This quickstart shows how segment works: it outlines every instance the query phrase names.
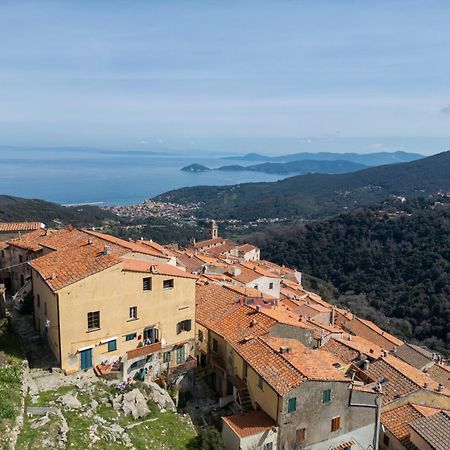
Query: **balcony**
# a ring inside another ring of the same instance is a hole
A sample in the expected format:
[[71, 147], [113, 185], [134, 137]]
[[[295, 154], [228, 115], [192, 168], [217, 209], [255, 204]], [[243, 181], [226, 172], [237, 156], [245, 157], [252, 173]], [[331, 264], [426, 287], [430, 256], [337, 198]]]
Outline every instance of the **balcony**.
[[161, 350], [162, 346], [161, 341], [154, 342], [155, 343], [136, 348], [127, 352], [127, 360], [135, 359], [136, 358], [145, 356]]

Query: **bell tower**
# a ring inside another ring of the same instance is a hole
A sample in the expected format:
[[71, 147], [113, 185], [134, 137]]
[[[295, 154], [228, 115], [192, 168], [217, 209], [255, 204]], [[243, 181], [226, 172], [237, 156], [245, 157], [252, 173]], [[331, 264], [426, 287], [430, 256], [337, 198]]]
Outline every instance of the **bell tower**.
[[219, 237], [218, 230], [218, 226], [215, 220], [212, 220], [211, 223], [211, 239], [216, 239]]

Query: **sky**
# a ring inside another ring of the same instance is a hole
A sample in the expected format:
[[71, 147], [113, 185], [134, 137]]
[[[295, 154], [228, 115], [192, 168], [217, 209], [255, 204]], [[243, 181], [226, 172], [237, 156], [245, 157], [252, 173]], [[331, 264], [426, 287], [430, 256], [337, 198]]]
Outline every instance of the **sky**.
[[183, 151], [223, 152], [258, 151], [275, 154], [290, 151], [416, 151], [429, 154], [450, 149], [450, 2], [446, 0], [381, 0], [241, 1], [152, 0], [40, 1], [0, 0], [0, 146], [88, 146], [106, 148], [174, 149]]

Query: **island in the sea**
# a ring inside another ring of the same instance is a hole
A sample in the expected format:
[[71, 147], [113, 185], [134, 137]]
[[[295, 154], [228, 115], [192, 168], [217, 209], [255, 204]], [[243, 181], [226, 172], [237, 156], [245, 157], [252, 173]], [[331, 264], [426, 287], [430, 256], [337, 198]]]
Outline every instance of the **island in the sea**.
[[194, 163], [180, 169], [186, 172], [197, 173], [211, 171], [231, 171], [235, 172], [240, 171], [262, 172], [270, 174], [297, 174], [320, 173], [336, 174], [353, 172], [367, 168], [367, 165], [350, 161], [342, 160], [300, 160], [283, 163], [267, 162], [248, 166], [236, 165], [226, 165], [215, 168], [210, 168], [201, 164]]

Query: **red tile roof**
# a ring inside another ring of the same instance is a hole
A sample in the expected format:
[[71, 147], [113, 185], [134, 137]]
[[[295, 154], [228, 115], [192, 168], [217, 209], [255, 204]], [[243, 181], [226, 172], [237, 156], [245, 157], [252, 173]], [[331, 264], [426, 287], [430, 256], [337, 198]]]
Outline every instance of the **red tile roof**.
[[273, 427], [277, 424], [265, 413], [261, 410], [257, 411], [252, 411], [241, 415], [223, 416], [222, 420], [241, 438], [261, 433], [271, 429]]
[[43, 228], [44, 224], [40, 222], [0, 222], [0, 233], [6, 233], [26, 231], [30, 231], [37, 230]]
[[195, 279], [198, 278], [190, 273], [168, 264], [153, 263], [149, 261], [132, 259], [124, 257], [123, 260], [123, 270], [128, 271], [136, 272], [149, 273], [157, 275], [162, 275], [185, 278]]
[[195, 248], [199, 248], [206, 247], [210, 245], [217, 245], [223, 243], [224, 243], [227, 241], [223, 238], [222, 238], [218, 237], [220, 238], [210, 239], [198, 242], [195, 244], [194, 245]]
[[409, 440], [410, 430], [409, 423], [423, 416], [422, 413], [410, 404], [406, 404], [393, 409], [381, 413], [381, 422], [404, 446]]
[[426, 370], [426, 373], [435, 381], [441, 384], [450, 389], [450, 368], [448, 365], [435, 363], [434, 365]]
[[95, 244], [88, 244], [83, 242], [48, 254], [39, 258], [30, 261], [29, 265], [38, 272], [52, 290], [56, 291], [94, 274], [116, 265], [121, 264], [120, 254], [114, 253], [105, 254], [102, 248]]

